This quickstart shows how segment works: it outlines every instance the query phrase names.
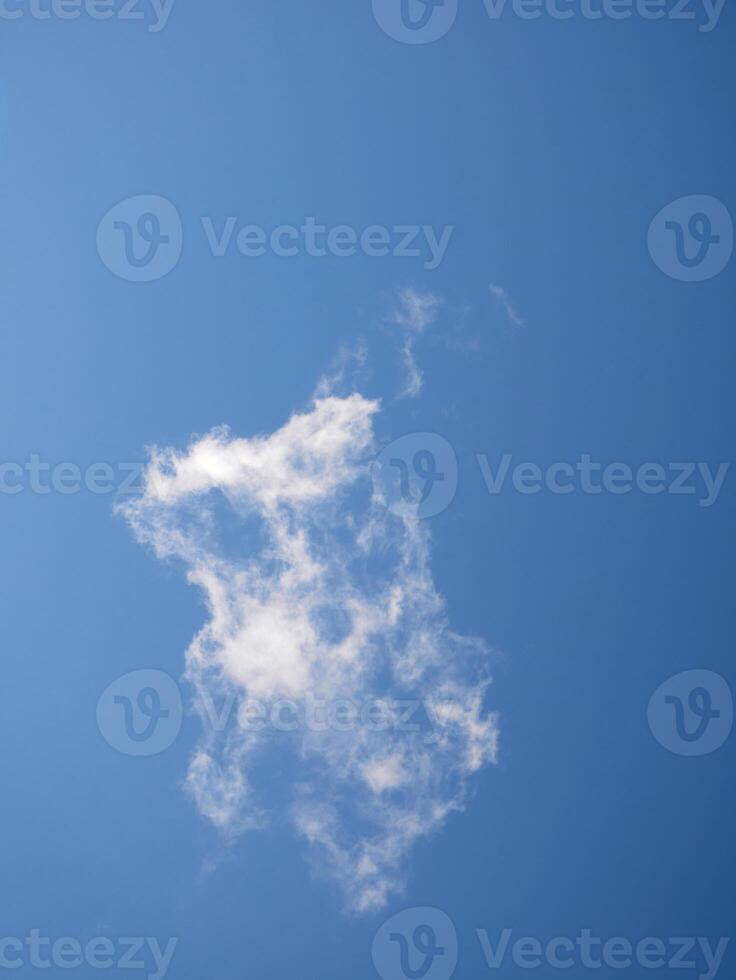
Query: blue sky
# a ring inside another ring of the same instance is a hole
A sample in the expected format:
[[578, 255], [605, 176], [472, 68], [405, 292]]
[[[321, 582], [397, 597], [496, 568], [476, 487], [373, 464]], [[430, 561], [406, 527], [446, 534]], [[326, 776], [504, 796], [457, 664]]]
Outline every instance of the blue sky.
[[[216, 10], [177, 0], [162, 30], [151, 6], [144, 19], [38, 18], [36, 7], [8, 2], [0, 19], [0, 154], [3, 222], [0, 357], [3, 477], [20, 492], [1, 492], [3, 665], [0, 937], [135, 937], [178, 938], [168, 977], [404, 977], [399, 964], [372, 960], [373, 939], [387, 918], [410, 908], [441, 909], [458, 933], [457, 978], [527, 974], [509, 958], [502, 971], [489, 969], [476, 930], [534, 937], [682, 937], [731, 937], [733, 892], [734, 735], [703, 756], [684, 756], [666, 703], [647, 710], [658, 687], [685, 670], [711, 671], [733, 688], [733, 477], [729, 470], [710, 501], [706, 481], [732, 460], [734, 263], [726, 250], [735, 197], [730, 89], [734, 18], [728, 6], [710, 31], [703, 4], [690, 3], [697, 19], [588, 18], [577, 3], [569, 20], [488, 14], [482, 0], [463, 0], [449, 29], [432, 43], [402, 43], [379, 26], [398, 23], [398, 3], [219, 3]], [[305, 696], [316, 675], [288, 688], [300, 664], [240, 636], [249, 594], [232, 568], [277, 574], [263, 543], [279, 524], [268, 509], [277, 490], [290, 535], [306, 528], [333, 591], [280, 595], [303, 634], [299, 610], [324, 626], [311, 655], [345, 636], [345, 582], [369, 605], [377, 624], [357, 661], [383, 667], [328, 688], [333, 695], [435, 698], [449, 682], [465, 698], [492, 677], [477, 716], [483, 758], [469, 765], [470, 731], [459, 726], [440, 756], [399, 737], [378, 754], [416, 764], [415, 781], [377, 789], [366, 806], [353, 777], [372, 761], [355, 731], [316, 750], [324, 770], [307, 772], [308, 736], [276, 734], [253, 763], [219, 741], [215, 750], [196, 711], [186, 652], [213, 615], [206, 591], [185, 578], [208, 562], [227, 569], [227, 629], [206, 647], [238, 698], [262, 681], [252, 650], [273, 670], [259, 696]], [[323, 802], [343, 793], [340, 840], [352, 854], [388, 798], [406, 817], [461, 798], [464, 805], [397, 857], [383, 903], [356, 910], [356, 864], [337, 864], [294, 829], [303, 783]], [[165, 751], [139, 758], [117, 751], [98, 726], [98, 699], [119, 676], [160, 670], [181, 683], [182, 727]], [[59, 491], [58, 465], [109, 464], [117, 487], [154, 444], [184, 460], [216, 426], [230, 427], [175, 505], [162, 504], [150, 482], [144, 496]], [[393, 441], [409, 436], [408, 473], [428, 444], [445, 476], [456, 459], [458, 485], [432, 516], [403, 514], [369, 461]], [[212, 826], [212, 785], [193, 797], [186, 775], [204, 749], [252, 776], [270, 820], [266, 829], [235, 833], [256, 811], [240, 797], [227, 825]], [[141, 195], [170, 201], [182, 228], [149, 199], [142, 213], [160, 216], [168, 274], [138, 283], [123, 250], [124, 224], [135, 230]], [[431, 568], [405, 623], [392, 632], [378, 594], [386, 583], [408, 588], [400, 555]], [[719, 273], [693, 283], [674, 249], [674, 227], [721, 238], [707, 247]], [[584, 458], [630, 468], [630, 493], [585, 493], [577, 464]], [[302, 228], [309, 218], [328, 229], [352, 229], [355, 254], [310, 254]], [[314, 394], [351, 415], [336, 443], [325, 437]], [[162, 527], [189, 535], [186, 555], [156, 559]], [[245, 225], [263, 229], [265, 255], [241, 255], [234, 238]], [[352, 532], [369, 524], [383, 545], [358, 565]], [[290, 496], [308, 475], [319, 483], [319, 518]], [[512, 473], [521, 462], [540, 468], [540, 492], [519, 492]], [[571, 463], [570, 493], [555, 493], [544, 483], [551, 465]], [[635, 481], [643, 465], [663, 466], [662, 493], [643, 492]], [[214, 255], [204, 224], [219, 234], [234, 217], [233, 239], [222, 257]], [[271, 233], [295, 228], [297, 255], [275, 255]], [[691, 493], [670, 493], [675, 463], [692, 464]], [[494, 475], [509, 454], [509, 478], [491, 494], [478, 455]], [[395, 674], [408, 648], [419, 666], [415, 687]], [[373, 226], [390, 254], [369, 256], [360, 235]], [[716, 696], [724, 728], [730, 695], [701, 677], [696, 686]], [[314, 421], [309, 438], [282, 435], [294, 415]], [[400, 255], [401, 228], [413, 229], [418, 255]], [[639, 962], [596, 975], [652, 976]], [[145, 527], [135, 540], [129, 507], [138, 505]], [[430, 245], [452, 229], [435, 268]], [[258, 435], [276, 454], [257, 466]], [[718, 975], [731, 975], [735, 953], [729, 947]], [[88, 962], [63, 974], [97, 976]], [[55, 466], [57, 488], [37, 492]], [[430, 608], [441, 596], [447, 624]], [[430, 977], [448, 976], [440, 956]], [[559, 975], [548, 962], [532, 974]], [[416, 639], [431, 633], [434, 653]]]

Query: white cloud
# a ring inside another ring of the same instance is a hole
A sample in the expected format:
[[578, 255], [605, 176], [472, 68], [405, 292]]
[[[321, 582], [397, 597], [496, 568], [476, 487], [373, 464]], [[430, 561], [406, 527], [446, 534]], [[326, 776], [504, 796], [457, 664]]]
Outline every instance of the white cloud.
[[439, 306], [439, 299], [430, 293], [420, 293], [412, 287], [406, 287], [398, 291], [399, 306], [394, 313], [394, 322], [403, 327], [415, 335], [421, 335], [428, 326], [435, 322]]
[[391, 755], [385, 758], [372, 760], [365, 765], [362, 771], [363, 777], [374, 793], [380, 793], [386, 790], [395, 789], [406, 783], [408, 776], [402, 764], [401, 755]]
[[510, 322], [516, 326], [524, 326], [525, 322], [517, 312], [506, 289], [499, 285], [491, 284], [489, 288], [491, 293], [499, 302], [502, 306]]
[[[443, 600], [431, 579], [429, 530], [410, 515], [393, 516], [370, 486], [369, 465], [376, 452], [372, 427], [381, 405], [356, 393], [343, 397], [328, 394], [324, 384], [307, 412], [296, 414], [273, 434], [238, 439], [223, 427], [193, 442], [185, 452], [153, 450], [142, 493], [120, 508], [140, 541], [152, 545], [158, 557], [179, 559], [206, 599], [209, 619], [188, 647], [186, 672], [203, 725], [202, 739], [190, 764], [186, 785], [200, 810], [228, 840], [245, 831], [263, 827], [268, 819], [257, 767], [274, 750], [274, 732], [235, 724], [220, 730], [211, 724], [211, 705], [231, 699], [242, 713], [248, 699], [333, 702], [344, 698], [361, 705], [373, 699], [395, 714], [397, 700], [416, 699], [423, 704], [432, 727], [393, 724], [377, 730], [359, 722], [346, 730], [303, 724], [288, 736], [301, 764], [290, 815], [296, 829], [313, 847], [319, 866], [338, 882], [352, 911], [378, 910], [402, 886], [408, 853], [416, 841], [439, 829], [450, 813], [463, 808], [467, 778], [496, 757], [497, 719], [483, 709], [489, 651], [480, 640], [460, 637], [449, 629]], [[408, 329], [420, 334], [434, 316], [434, 305], [412, 293], [405, 304]], [[248, 547], [235, 548], [231, 522], [248, 534]]]
[[425, 332], [426, 328], [436, 321], [439, 309], [439, 300], [432, 294], [419, 292], [411, 287], [405, 287], [398, 292], [398, 305], [391, 317], [391, 321], [404, 332], [401, 350], [401, 354], [406, 374], [406, 380], [401, 397], [415, 397], [421, 392], [423, 385], [423, 373], [419, 367], [415, 355], [416, 340]]

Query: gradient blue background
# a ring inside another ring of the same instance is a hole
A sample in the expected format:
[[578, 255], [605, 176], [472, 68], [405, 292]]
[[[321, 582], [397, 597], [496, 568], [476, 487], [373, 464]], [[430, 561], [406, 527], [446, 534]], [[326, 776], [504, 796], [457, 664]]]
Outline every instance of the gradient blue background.
[[[183, 445], [191, 434], [224, 422], [243, 435], [271, 430], [305, 402], [339, 346], [362, 337], [378, 342], [368, 394], [397, 388], [395, 357], [379, 325], [396, 288], [411, 281], [463, 309], [481, 351], [464, 355], [428, 338], [418, 351], [428, 382], [419, 402], [393, 404], [378, 426], [382, 436], [427, 429], [444, 434], [456, 447], [462, 476], [454, 506], [433, 521], [435, 572], [457, 630], [484, 635], [502, 654], [491, 699], [502, 721], [501, 765], [480, 775], [471, 807], [415, 853], [407, 892], [386, 910], [437, 905], [455, 920], [461, 942], [460, 979], [487, 976], [475, 928], [548, 938], [589, 928], [601, 936], [732, 935], [735, 735], [711, 757], [684, 760], [663, 750], [647, 729], [646, 706], [652, 691], [671, 674], [698, 666], [721, 672], [734, 685], [733, 478], [710, 510], [689, 496], [488, 495], [473, 457], [509, 453], [544, 464], [588, 454], [601, 461], [730, 460], [733, 445], [734, 265], [710, 283], [688, 285], [666, 278], [649, 259], [645, 233], [654, 214], [674, 197], [705, 192], [736, 209], [731, 104], [734, 10], [727, 6], [717, 31], [701, 35], [693, 23], [488, 20], [481, 1], [464, 0], [455, 28], [437, 44], [413, 48], [393, 42], [377, 28], [368, 2], [177, 2], [167, 29], [154, 35], [138, 23], [0, 21], [1, 197], [0, 429], [3, 461], [138, 461], [146, 444]], [[205, 615], [194, 589], [135, 544], [106, 496], [0, 496], [2, 653], [0, 731], [0, 934], [181, 937], [170, 978], [370, 978], [370, 939], [384, 917], [344, 918], [336, 891], [311, 879], [303, 848], [283, 823], [241, 841], [213, 875], [201, 877], [202, 862], [218, 853], [217, 839], [180, 790], [198, 724], [190, 717], [177, 744], [156, 759], [133, 760], [111, 750], [95, 728], [96, 697], [116, 676], [146, 666], [181, 674], [184, 649]], [[198, 217], [231, 215], [270, 227], [314, 215], [327, 224], [454, 224], [455, 236], [443, 265], [432, 274], [410, 259], [210, 257]], [[159, 193], [176, 203], [186, 227], [182, 263], [162, 281], [137, 286], [114, 278], [97, 257], [94, 232], [102, 215], [122, 197]], [[528, 325], [513, 330], [487, 290], [491, 281], [506, 287]], [[730, 950], [720, 976], [733, 975], [736, 952]]]

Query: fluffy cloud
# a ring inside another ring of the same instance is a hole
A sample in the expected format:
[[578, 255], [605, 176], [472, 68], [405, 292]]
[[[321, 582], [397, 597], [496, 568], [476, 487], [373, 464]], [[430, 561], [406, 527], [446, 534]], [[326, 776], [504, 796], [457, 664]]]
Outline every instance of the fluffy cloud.
[[[189, 581], [203, 591], [209, 618], [188, 649], [186, 673], [203, 726], [201, 741], [188, 769], [187, 786], [201, 812], [229, 839], [268, 823], [263, 767], [283, 733], [244, 723], [255, 698], [267, 706], [279, 702], [302, 720], [287, 736], [300, 768], [289, 806], [289, 819], [314, 850], [318, 865], [340, 884], [348, 907], [357, 912], [381, 909], [390, 894], [401, 889], [412, 844], [437, 830], [452, 812], [463, 808], [468, 777], [496, 757], [497, 724], [485, 708], [488, 650], [480, 640], [459, 636], [449, 628], [444, 603], [431, 578], [429, 530], [409, 510], [393, 515], [370, 481], [370, 464], [376, 453], [374, 426], [381, 405], [356, 393], [343, 398], [328, 393], [323, 383], [308, 411], [295, 415], [273, 434], [238, 439], [223, 427], [195, 441], [184, 452], [153, 450], [142, 494], [121, 507], [139, 541], [151, 545], [159, 557], [183, 561]], [[366, 725], [364, 716], [340, 726], [304, 723], [306, 707], [339, 703], [380, 707], [382, 725]], [[435, 308], [406, 299], [407, 328], [419, 333], [430, 320]], [[211, 705], [230, 699], [238, 723], [224, 727], [211, 724]], [[408, 725], [407, 702], [422, 704]]]

